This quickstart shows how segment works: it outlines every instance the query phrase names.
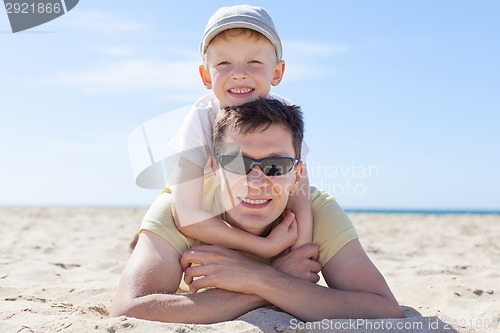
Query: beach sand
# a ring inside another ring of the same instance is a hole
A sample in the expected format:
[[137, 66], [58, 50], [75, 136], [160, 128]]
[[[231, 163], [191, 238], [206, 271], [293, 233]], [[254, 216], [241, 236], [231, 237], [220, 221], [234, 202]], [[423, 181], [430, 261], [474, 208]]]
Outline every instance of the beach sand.
[[104, 332], [109, 333], [142, 332], [156, 333], [165, 332], [316, 332], [324, 331], [353, 332], [499, 332], [500, 306], [499, 300], [500, 290], [500, 215], [349, 214], [358, 231], [362, 243], [371, 258], [383, 274], [408, 317], [404, 319], [382, 320], [328, 320], [312, 323], [303, 323], [284, 313], [271, 308], [262, 308], [246, 314], [236, 320], [212, 325], [193, 325], [158, 323], [123, 317], [109, 319], [108, 314], [121, 271], [129, 255], [128, 243], [146, 210], [142, 209], [113, 209], [11, 208], [0, 208], [0, 332]]

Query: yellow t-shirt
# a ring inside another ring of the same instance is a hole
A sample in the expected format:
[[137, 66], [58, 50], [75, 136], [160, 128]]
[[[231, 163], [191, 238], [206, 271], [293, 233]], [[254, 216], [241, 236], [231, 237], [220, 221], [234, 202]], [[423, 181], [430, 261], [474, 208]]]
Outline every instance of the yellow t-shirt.
[[[310, 187], [311, 194], [313, 217], [313, 242], [319, 246], [319, 261], [321, 265], [325, 265], [345, 244], [354, 239], [358, 238], [356, 231], [350, 220], [343, 210], [338, 204], [334, 198], [314, 187]], [[172, 215], [172, 195], [168, 189], [163, 192], [151, 206], [142, 221], [139, 232], [146, 230], [150, 231], [158, 235], [164, 239], [170, 244], [181, 254], [186, 250], [196, 245], [201, 245], [200, 241], [186, 237], [176, 228]], [[209, 178], [205, 183], [202, 204], [204, 210], [220, 216], [224, 220], [225, 217], [223, 211], [219, 189]], [[270, 262], [263, 258], [262, 262]]]

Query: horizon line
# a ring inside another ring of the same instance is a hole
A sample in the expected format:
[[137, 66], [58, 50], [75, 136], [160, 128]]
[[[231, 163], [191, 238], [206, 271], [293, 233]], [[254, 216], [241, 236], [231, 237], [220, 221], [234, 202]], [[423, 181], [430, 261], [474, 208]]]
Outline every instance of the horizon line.
[[[347, 207], [343, 207], [343, 210], [347, 213], [369, 213], [392, 214], [434, 214], [438, 215], [453, 214], [475, 214], [486, 215], [491, 214], [496, 215], [500, 215], [500, 209], [486, 208], [383, 208], [365, 207], [361, 208]], [[16, 204], [0, 203], [0, 209], [16, 208], [27, 209], [41, 209], [45, 208], [66, 209], [148, 209], [150, 205], [139, 205], [99, 204]]]

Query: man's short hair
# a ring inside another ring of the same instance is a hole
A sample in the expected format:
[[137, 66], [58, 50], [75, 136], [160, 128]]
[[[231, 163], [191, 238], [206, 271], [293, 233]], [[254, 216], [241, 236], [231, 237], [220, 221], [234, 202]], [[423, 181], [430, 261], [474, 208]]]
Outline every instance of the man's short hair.
[[[282, 125], [286, 127], [292, 135], [292, 141], [297, 160], [301, 158], [301, 149], [304, 133], [304, 124], [302, 112], [299, 106], [285, 104], [279, 100], [261, 98], [236, 107], [227, 107], [219, 112], [214, 123], [213, 134], [213, 151], [216, 156], [221, 146], [224, 142], [225, 136], [229, 127], [237, 133], [244, 134], [258, 130], [263, 131], [273, 125]], [[280, 141], [283, 138], [275, 138]]]

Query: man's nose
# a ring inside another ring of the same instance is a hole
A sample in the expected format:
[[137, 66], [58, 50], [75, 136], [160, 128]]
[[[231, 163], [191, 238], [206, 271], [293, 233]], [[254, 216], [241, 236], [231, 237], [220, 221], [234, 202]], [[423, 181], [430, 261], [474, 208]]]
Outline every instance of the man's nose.
[[267, 180], [265, 175], [263, 171], [260, 166], [256, 165], [255, 165], [247, 175], [247, 179], [250, 186], [262, 186], [266, 184]]

